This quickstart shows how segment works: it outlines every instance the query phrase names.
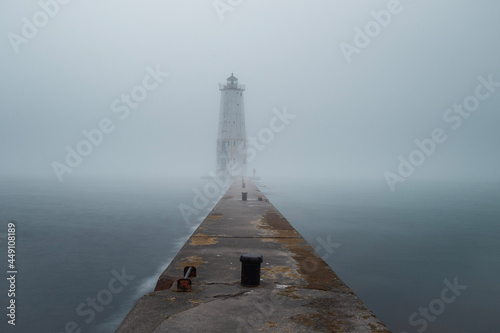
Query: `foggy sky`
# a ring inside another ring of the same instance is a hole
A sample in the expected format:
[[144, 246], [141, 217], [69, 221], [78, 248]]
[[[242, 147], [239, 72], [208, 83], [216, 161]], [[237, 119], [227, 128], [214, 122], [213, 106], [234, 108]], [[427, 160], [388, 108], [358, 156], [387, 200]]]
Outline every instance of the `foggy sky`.
[[[69, 1], [26, 43], [19, 44], [17, 54], [8, 36], [12, 32], [22, 37], [23, 17], [31, 21], [41, 7], [36, 0], [1, 2], [0, 9], [2, 38], [0, 120], [0, 176], [46, 176], [58, 182], [51, 165], [55, 161], [65, 164], [66, 146], [75, 147], [84, 138], [82, 131], [98, 128], [101, 119], [110, 118], [114, 128], [72, 172], [64, 174], [64, 180], [88, 176], [200, 176], [214, 170], [220, 94], [218, 85], [233, 73], [246, 88], [244, 95], [248, 136], [256, 136], [269, 125], [276, 108], [297, 116], [256, 156], [250, 167], [263, 176], [327, 177], [334, 179], [373, 179], [384, 182], [384, 172], [397, 172], [399, 155], [407, 158], [417, 147], [413, 140], [429, 139], [434, 128], [441, 128], [448, 137], [416, 170], [412, 180], [442, 178], [477, 179], [498, 178], [500, 134], [499, 130], [500, 88], [490, 96], [456, 129], [442, 119], [445, 111], [475, 93], [480, 76], [500, 82], [499, 3], [495, 1], [419, 0], [401, 0], [399, 10], [366, 47], [351, 55], [350, 64], [342, 52], [341, 43], [354, 44], [356, 26], [363, 30], [373, 18], [372, 11], [386, 10], [392, 1], [337, 1], [245, 0], [219, 15], [212, 0], [142, 1]], [[157, 66], [168, 74], [124, 120], [110, 107], [114, 101], [143, 83], [144, 77]]]

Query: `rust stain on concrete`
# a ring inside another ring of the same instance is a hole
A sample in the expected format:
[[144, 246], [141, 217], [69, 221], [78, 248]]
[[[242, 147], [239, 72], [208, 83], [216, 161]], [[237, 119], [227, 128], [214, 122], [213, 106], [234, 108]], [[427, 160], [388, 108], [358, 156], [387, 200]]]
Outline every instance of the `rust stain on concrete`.
[[210, 236], [200, 233], [199, 233], [195, 235], [190, 239], [190, 244], [188, 245], [196, 246], [213, 245], [217, 243], [217, 237], [214, 237]]
[[273, 237], [269, 237], [265, 238], [261, 238], [261, 240], [260, 238], [261, 242], [276, 242], [276, 239]]
[[294, 286], [287, 286], [285, 289], [277, 291], [276, 294], [279, 295], [292, 298], [299, 299], [304, 299], [295, 293], [297, 290], [298, 292], [298, 287]]
[[194, 306], [198, 306], [198, 305], [203, 303], [204, 302], [200, 300], [196, 300], [190, 299], [189, 302], [191, 302]]
[[184, 269], [185, 266], [192, 266], [197, 267], [201, 266], [205, 262], [201, 256], [188, 256], [190, 257], [186, 257], [180, 260], [178, 267], [182, 269]]
[[262, 273], [262, 277], [265, 279], [272, 279], [274, 280], [279, 278], [280, 277], [284, 277], [292, 279], [297, 279], [300, 277], [296, 270], [291, 267], [285, 266], [280, 266], [270, 265], [261, 269]]
[[207, 220], [209, 220], [213, 221], [218, 220], [222, 218], [222, 214], [218, 213], [212, 213], [214, 214], [210, 214], [207, 218]]
[[286, 236], [284, 237], [278, 237], [276, 238], [276, 242], [280, 244], [283, 244], [289, 247], [298, 247], [306, 245], [304, 240], [300, 238]]
[[166, 276], [162, 275], [163, 276], [160, 276], [155, 287], [154, 291], [159, 291], [163, 290], [170, 289], [176, 280], [176, 278], [170, 276]]
[[[268, 228], [266, 228], [266, 226], [260, 218], [259, 220], [251, 221], [250, 224], [254, 226], [260, 230], [264, 233], [263, 236], [268, 237], [273, 237], [275, 236], [273, 231]], [[262, 241], [269, 242], [275, 242], [276, 240], [272, 238], [263, 238]]]

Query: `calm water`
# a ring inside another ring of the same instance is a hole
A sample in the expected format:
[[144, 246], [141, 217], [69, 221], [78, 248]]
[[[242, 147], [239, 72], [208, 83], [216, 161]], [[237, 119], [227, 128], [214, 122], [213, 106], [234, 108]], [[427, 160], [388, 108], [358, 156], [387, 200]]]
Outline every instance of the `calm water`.
[[[0, 182], [0, 215], [3, 237], [7, 231], [7, 222], [13, 220], [17, 225], [17, 258], [18, 270], [17, 293], [17, 324], [14, 330], [3, 319], [0, 325], [0, 332], [55, 332], [64, 332], [66, 323], [73, 321], [85, 332], [112, 332], [139, 297], [153, 289], [159, 275], [184, 243], [198, 222], [194, 215], [190, 224], [186, 223], [179, 212], [178, 204], [192, 202], [192, 189], [204, 184], [201, 180], [179, 179], [163, 181], [107, 181], [65, 182], [61, 184], [56, 182], [4, 180]], [[111, 286], [117, 293], [109, 293], [109, 282], [114, 278], [113, 269], [120, 275], [124, 273], [131, 280], [125, 280], [126, 286], [117, 282]], [[1, 288], [6, 291], [6, 238], [0, 238], [5, 265], [1, 269], [2, 279]], [[99, 296], [104, 305], [98, 303], [95, 309], [86, 302]], [[2, 295], [2, 303], [8, 298]]]
[[[395, 332], [415, 332], [423, 326], [421, 314], [413, 319], [421, 321], [411, 326], [408, 318], [421, 307], [438, 306], [445, 279], [468, 287], [456, 299], [427, 320], [426, 332], [498, 332], [499, 322], [497, 313], [500, 308], [500, 260], [500, 188], [498, 184], [405, 184], [395, 194], [388, 191], [385, 184], [340, 184], [332, 182], [285, 180], [260, 181], [261, 187], [275, 205], [379, 318]], [[17, 323], [15, 329], [6, 324], [5, 313], [0, 332], [63, 332], [66, 323], [73, 321], [85, 332], [112, 332], [139, 297], [153, 288], [158, 276], [178, 251], [206, 211], [191, 217], [191, 223], [186, 223], [178, 209], [179, 203], [192, 204], [194, 188], [202, 189], [204, 181], [197, 179], [173, 179], [158, 181], [96, 181], [58, 183], [54, 182], [7, 180], [0, 181], [1, 248], [4, 258], [6, 251], [5, 233], [7, 221], [16, 221], [18, 242]], [[109, 286], [110, 280], [124, 271], [129, 278], [119, 292], [109, 292], [110, 288], [120, 289], [120, 284]], [[5, 264], [1, 270], [2, 289], [6, 291]], [[106, 304], [91, 306], [93, 299], [99, 299]], [[321, 246], [333, 242], [335, 247]]]

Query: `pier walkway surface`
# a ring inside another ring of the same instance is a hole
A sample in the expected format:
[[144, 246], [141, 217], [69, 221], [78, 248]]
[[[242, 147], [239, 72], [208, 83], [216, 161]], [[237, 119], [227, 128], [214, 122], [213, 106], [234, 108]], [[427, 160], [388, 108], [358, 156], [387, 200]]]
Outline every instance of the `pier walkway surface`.
[[[247, 186], [243, 189], [241, 180], [237, 179], [189, 239], [159, 278], [155, 291], [140, 298], [115, 332], [155, 332], [383, 332], [389, 332], [387, 329], [290, 224], [250, 180], [245, 180]], [[240, 285], [241, 269], [240, 256], [246, 253], [263, 255], [260, 286], [251, 287]], [[198, 276], [191, 278], [192, 290], [186, 292], [178, 291], [176, 280], [182, 277], [184, 266], [196, 266]], [[248, 200], [243, 202], [241, 192], [248, 192]]]

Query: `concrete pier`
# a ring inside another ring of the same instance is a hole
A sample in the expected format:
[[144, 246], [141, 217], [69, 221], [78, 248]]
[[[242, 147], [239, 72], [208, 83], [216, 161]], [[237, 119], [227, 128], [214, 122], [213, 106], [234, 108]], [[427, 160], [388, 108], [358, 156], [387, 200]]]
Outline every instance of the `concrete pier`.
[[[243, 190], [241, 180], [235, 181], [215, 207], [189, 239], [159, 278], [155, 291], [147, 294], [138, 301], [115, 332], [298, 332], [389, 332], [386, 328], [341, 279], [331, 269], [250, 180], [245, 179], [246, 186]], [[241, 270], [240, 256], [246, 253], [263, 255], [260, 285], [254, 287], [242, 286], [240, 282]], [[183, 277], [184, 266], [196, 266], [198, 276], [192, 278], [192, 291], [178, 291], [176, 280]], [[247, 192], [248, 201], [243, 201], [241, 192]]]

